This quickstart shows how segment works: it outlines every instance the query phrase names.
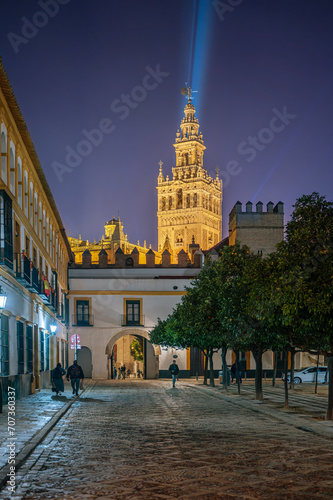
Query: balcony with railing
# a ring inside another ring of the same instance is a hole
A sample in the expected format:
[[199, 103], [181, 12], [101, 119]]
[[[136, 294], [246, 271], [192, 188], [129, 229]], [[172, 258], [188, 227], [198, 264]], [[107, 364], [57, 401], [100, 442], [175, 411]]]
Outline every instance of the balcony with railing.
[[76, 314], [72, 315], [72, 323], [71, 321], [72, 326], [77, 326], [82, 327], [93, 326], [94, 324], [94, 315], [84, 313], [82, 314]]
[[57, 304], [57, 292], [55, 288], [53, 288], [49, 282], [43, 274], [40, 280], [39, 281], [38, 293], [42, 300], [44, 304], [49, 306], [50, 308], [56, 312], [58, 307]]
[[121, 324], [122, 326], [141, 327], [145, 326], [145, 315], [129, 315], [121, 315]]
[[15, 254], [14, 265], [15, 276], [18, 281], [30, 291], [37, 294], [39, 289], [38, 276], [39, 275], [38, 271], [31, 260], [24, 254]]

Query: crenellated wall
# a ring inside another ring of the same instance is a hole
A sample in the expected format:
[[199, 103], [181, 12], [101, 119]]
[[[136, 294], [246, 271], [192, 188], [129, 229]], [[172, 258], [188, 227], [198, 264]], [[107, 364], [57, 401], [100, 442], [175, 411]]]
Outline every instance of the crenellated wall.
[[255, 212], [251, 202], [246, 203], [244, 212], [240, 201], [238, 201], [233, 208], [229, 215], [229, 245], [233, 245], [238, 241], [243, 245], [249, 246], [252, 252], [261, 254], [265, 256], [275, 251], [277, 244], [283, 240], [284, 234], [284, 206], [282, 202], [278, 202], [275, 206], [272, 202], [267, 203], [266, 207], [266, 211], [264, 211], [262, 202], [258, 202], [255, 207]]

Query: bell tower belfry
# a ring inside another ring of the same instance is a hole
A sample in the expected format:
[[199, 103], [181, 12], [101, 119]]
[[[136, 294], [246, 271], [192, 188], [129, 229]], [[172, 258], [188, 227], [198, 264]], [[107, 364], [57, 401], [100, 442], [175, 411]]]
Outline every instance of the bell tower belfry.
[[203, 167], [203, 157], [205, 148], [202, 134], [199, 130], [199, 122], [195, 115], [195, 108], [192, 102], [191, 87], [182, 89], [182, 94], [186, 95], [188, 101], [184, 109], [184, 116], [177, 132], [174, 146], [176, 155], [176, 166], [172, 168], [172, 181], [168, 175], [164, 177], [162, 169], [163, 162], [160, 162], [157, 188], [158, 192], [158, 251], [163, 252], [166, 243], [171, 247], [174, 258], [182, 249], [187, 253], [193, 240], [204, 250], [208, 249], [221, 240], [222, 215], [222, 182], [219, 178], [217, 168], [215, 179], [211, 177]]

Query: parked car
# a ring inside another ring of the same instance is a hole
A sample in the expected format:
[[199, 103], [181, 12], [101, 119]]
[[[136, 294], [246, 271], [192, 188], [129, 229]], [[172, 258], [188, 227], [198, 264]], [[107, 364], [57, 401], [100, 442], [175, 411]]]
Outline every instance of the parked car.
[[[305, 383], [314, 383], [316, 379], [316, 367], [310, 367], [300, 370], [294, 370], [294, 384]], [[318, 366], [318, 383], [325, 383], [325, 381], [327, 370], [327, 366]], [[290, 383], [290, 373], [288, 373], [288, 377], [287, 379]], [[284, 380], [284, 373], [281, 378]]]

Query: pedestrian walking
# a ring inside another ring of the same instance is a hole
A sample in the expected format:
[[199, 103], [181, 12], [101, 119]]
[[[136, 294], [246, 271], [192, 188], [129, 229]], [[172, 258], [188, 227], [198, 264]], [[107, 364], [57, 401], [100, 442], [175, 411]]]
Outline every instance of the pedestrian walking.
[[121, 367], [122, 379], [125, 379], [126, 375], [126, 367], [124, 363]]
[[232, 384], [234, 382], [234, 378], [236, 378], [236, 363], [234, 362], [231, 367], [231, 380]]
[[77, 360], [74, 360], [73, 364], [68, 368], [66, 377], [68, 381], [71, 380], [71, 385], [73, 390], [73, 394], [79, 395], [78, 394], [78, 392], [80, 383], [80, 379], [84, 380], [84, 375], [81, 366], [78, 365]]
[[239, 361], [238, 366], [238, 370], [236, 370], [236, 381], [237, 383], [239, 378], [239, 382], [242, 383], [242, 373], [241, 364]]
[[114, 368], [114, 378], [117, 379], [117, 372], [118, 374], [117, 370], [116, 365]]
[[170, 365], [169, 370], [172, 376], [173, 388], [175, 388], [175, 384], [177, 377], [179, 373], [179, 368], [176, 362], [176, 360], [173, 360], [173, 363]]
[[62, 368], [61, 363], [58, 363], [56, 367], [51, 372], [51, 382], [57, 395], [61, 395], [62, 392], [64, 392], [64, 386], [63, 377], [66, 373], [66, 371]]

